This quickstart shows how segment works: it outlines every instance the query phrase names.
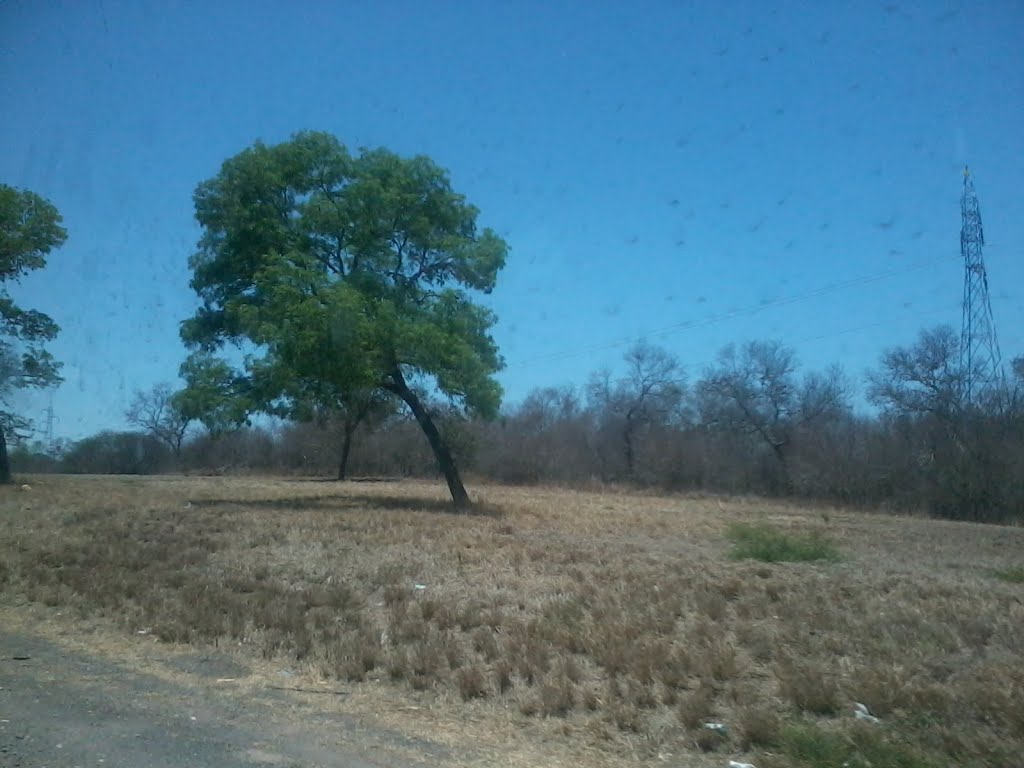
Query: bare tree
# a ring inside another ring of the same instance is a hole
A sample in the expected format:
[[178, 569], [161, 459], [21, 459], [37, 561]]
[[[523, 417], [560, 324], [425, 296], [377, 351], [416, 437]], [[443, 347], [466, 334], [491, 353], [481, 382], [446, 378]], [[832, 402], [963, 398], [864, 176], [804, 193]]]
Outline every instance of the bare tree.
[[169, 454], [166, 442], [151, 434], [143, 434], [136, 432], [124, 432], [104, 431], [74, 443], [62, 458], [61, 463], [64, 470], [71, 473], [110, 474], [155, 474], [165, 467]]
[[397, 412], [397, 403], [393, 397], [386, 393], [377, 391], [368, 391], [341, 395], [327, 417], [327, 423], [335, 425], [341, 438], [340, 456], [336, 478], [340, 481], [345, 480], [354, 434], [361, 425], [370, 429], [381, 424]]
[[813, 372], [798, 379], [795, 351], [776, 341], [752, 341], [738, 349], [733, 345], [726, 346], [719, 354], [717, 364], [707, 369], [697, 387], [698, 404], [703, 424], [709, 428], [751, 436], [768, 447], [778, 463], [784, 488], [790, 488], [788, 453], [796, 430], [838, 415], [848, 410], [848, 388], [842, 370], [835, 365], [823, 373]]
[[953, 419], [962, 408], [961, 395], [964, 377], [959, 361], [959, 338], [950, 326], [941, 326], [921, 331], [917, 343], [910, 348], [898, 347], [887, 349], [882, 356], [881, 369], [867, 373], [869, 402], [892, 414], [902, 416], [922, 416], [928, 414], [947, 422]]
[[572, 387], [544, 387], [530, 391], [515, 411], [515, 416], [522, 428], [534, 434], [540, 434], [548, 431], [560, 423], [578, 418], [582, 411], [579, 397]]
[[286, 395], [276, 399], [263, 395], [257, 395], [272, 403], [264, 410], [278, 417], [300, 423], [313, 423], [319, 428], [327, 431], [338, 440], [339, 457], [337, 466], [336, 479], [342, 481], [346, 479], [348, 463], [355, 434], [359, 428], [375, 429], [398, 413], [400, 401], [389, 392], [379, 389], [348, 388], [339, 386], [323, 385], [296, 379], [283, 386], [277, 385]]
[[[963, 369], [960, 360], [960, 339], [950, 326], [942, 326], [921, 332], [914, 346], [885, 350], [878, 370], [868, 372], [869, 400], [897, 419], [896, 425], [905, 433], [907, 445], [917, 454], [922, 502], [934, 516], [999, 523], [1019, 517], [1024, 494], [1024, 445], [1020, 405], [1020, 381], [989, 389], [985, 398], [972, 404], [963, 397], [966, 381], [971, 372]], [[1014, 372], [1024, 367], [1024, 363], [1015, 360], [1010, 366]]]
[[681, 414], [685, 391], [684, 376], [677, 359], [666, 350], [641, 341], [629, 349], [625, 355], [627, 374], [623, 378], [613, 379], [607, 370], [594, 374], [588, 384], [588, 399], [606, 425], [617, 432], [621, 439], [627, 479], [636, 479], [637, 440], [642, 431], [655, 423], [663, 423]]
[[519, 405], [507, 409], [497, 424], [478, 426], [477, 468], [489, 472], [494, 478], [513, 483], [551, 481], [560, 482], [579, 482], [593, 475], [591, 413], [584, 408], [578, 393], [572, 386], [539, 388], [530, 392]]
[[183, 413], [169, 384], [160, 382], [147, 392], [137, 391], [125, 415], [126, 420], [131, 424], [144, 430], [170, 448], [176, 458], [180, 457], [182, 446], [191, 420]]
[[1009, 402], [1008, 413], [1013, 416], [1019, 416], [1024, 415], [1024, 356], [1020, 356], [1012, 360], [1011, 365], [1011, 369], [1013, 377], [1009, 387]]

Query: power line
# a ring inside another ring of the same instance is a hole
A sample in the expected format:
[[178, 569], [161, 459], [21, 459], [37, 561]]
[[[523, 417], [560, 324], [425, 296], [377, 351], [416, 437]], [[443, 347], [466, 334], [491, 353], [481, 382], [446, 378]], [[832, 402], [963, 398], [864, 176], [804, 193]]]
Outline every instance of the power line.
[[935, 266], [936, 262], [935, 258], [929, 258], [901, 268], [859, 277], [813, 289], [801, 294], [762, 302], [758, 304], [730, 311], [699, 320], [686, 321], [673, 324], [614, 341], [588, 347], [562, 352], [550, 353], [527, 359], [508, 368], [519, 369], [543, 362], [577, 357], [616, 348], [633, 343], [640, 339], [670, 335], [677, 332], [715, 325], [738, 317], [751, 316], [773, 308], [795, 304], [815, 298], [884, 280], [897, 276]]

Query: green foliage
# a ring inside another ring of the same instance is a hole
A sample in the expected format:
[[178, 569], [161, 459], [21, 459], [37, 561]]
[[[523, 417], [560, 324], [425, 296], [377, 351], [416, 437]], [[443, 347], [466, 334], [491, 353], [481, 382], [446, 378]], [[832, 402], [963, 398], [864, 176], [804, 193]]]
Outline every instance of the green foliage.
[[1017, 566], [994, 571], [993, 574], [996, 578], [1010, 583], [1019, 584], [1024, 584], [1024, 566]]
[[[192, 286], [204, 304], [182, 327], [182, 339], [202, 356], [188, 364], [203, 393], [188, 400], [198, 413], [208, 407], [224, 409], [233, 399], [233, 417], [244, 411], [307, 413], [338, 408], [345, 397], [378, 392], [397, 394], [399, 379], [430, 379], [444, 395], [470, 412], [492, 417], [500, 405], [501, 389], [492, 377], [503, 365], [489, 330], [496, 320], [489, 310], [472, 302], [472, 292], [490, 293], [505, 261], [507, 245], [490, 230], [476, 231], [477, 210], [452, 190], [446, 173], [426, 157], [402, 158], [386, 150], [364, 150], [354, 156], [331, 135], [302, 132], [283, 144], [269, 146], [259, 143], [226, 161], [216, 177], [199, 185], [195, 195], [196, 216], [204, 232], [192, 261]], [[227, 342], [253, 350], [242, 371], [235, 372], [211, 355]]]
[[827, 731], [812, 725], [789, 725], [782, 732], [781, 749], [794, 763], [786, 764], [813, 768], [876, 768], [881, 765], [890, 768], [937, 768], [942, 764], [926, 756], [912, 746], [888, 740], [885, 734], [876, 727], [855, 728], [846, 733]]
[[55, 473], [60, 471], [61, 467], [60, 458], [47, 450], [45, 446], [37, 440], [30, 444], [25, 440], [10, 450], [10, 461], [12, 469], [19, 472], [38, 473]]
[[[18, 280], [29, 272], [45, 267], [47, 254], [65, 242], [67, 235], [61, 224], [61, 216], [52, 204], [37, 194], [0, 184], [0, 429], [15, 436], [30, 423], [9, 410], [8, 400], [14, 390], [27, 387], [44, 388], [60, 382], [59, 365], [44, 348], [44, 343], [56, 337], [60, 327], [44, 313], [20, 308], [7, 293], [6, 282]], [[0, 481], [8, 481], [5, 456], [0, 465]]]
[[18, 279], [28, 273], [45, 267], [47, 253], [65, 243], [67, 233], [61, 225], [62, 218], [56, 208], [48, 201], [32, 192], [0, 184], [0, 283]]
[[838, 551], [831, 542], [817, 532], [801, 535], [788, 534], [765, 524], [753, 524], [737, 523], [730, 526], [727, 532], [727, 537], [735, 543], [732, 555], [735, 559], [754, 559], [766, 562], [789, 562], [834, 561], [839, 559]]
[[247, 423], [247, 416], [252, 406], [251, 401], [247, 396], [246, 382], [224, 361], [207, 352], [198, 351], [189, 356], [178, 372], [185, 382], [185, 388], [171, 395], [171, 406], [179, 418], [186, 422], [194, 420], [200, 421], [214, 436]]

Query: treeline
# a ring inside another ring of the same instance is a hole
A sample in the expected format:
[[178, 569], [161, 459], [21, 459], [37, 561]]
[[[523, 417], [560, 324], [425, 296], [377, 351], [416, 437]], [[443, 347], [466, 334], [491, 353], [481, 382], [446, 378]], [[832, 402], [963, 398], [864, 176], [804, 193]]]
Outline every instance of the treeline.
[[[867, 399], [877, 409], [870, 415], [856, 412], [852, 404], [856, 382], [837, 366], [821, 371], [801, 371], [793, 350], [775, 341], [726, 347], [696, 381], [688, 381], [679, 360], [659, 347], [640, 343], [625, 353], [626, 370], [620, 377], [600, 370], [582, 387], [540, 388], [490, 422], [468, 419], [438, 401], [432, 407], [459, 464], [468, 475], [505, 483], [580, 485], [625, 484], [671, 491], [699, 491], [792, 497], [982, 522], [1024, 522], [1024, 357], [1013, 361], [1007, 381], [969, 398], [957, 334], [947, 327], [922, 332], [914, 346], [887, 350], [865, 380]], [[188, 425], [172, 421], [169, 387], [138, 395], [128, 415], [143, 431], [101, 433], [46, 455], [20, 446], [11, 456], [16, 470], [83, 473], [260, 472], [348, 476], [436, 476], [436, 461], [416, 422], [404, 412], [382, 406], [276, 425], [188, 435]]]

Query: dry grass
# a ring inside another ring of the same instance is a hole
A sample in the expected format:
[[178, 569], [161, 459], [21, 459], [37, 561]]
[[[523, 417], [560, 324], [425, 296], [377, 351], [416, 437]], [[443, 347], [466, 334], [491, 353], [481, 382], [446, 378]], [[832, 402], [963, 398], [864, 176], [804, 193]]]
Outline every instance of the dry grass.
[[[1017, 579], [1024, 536], [1021, 529], [807, 510], [748, 499], [724, 500], [488, 487], [479, 491], [483, 515], [450, 515], [440, 487], [414, 483], [345, 484], [249, 478], [138, 478], [37, 477], [30, 492], [4, 491], [0, 499], [0, 586], [8, 602], [26, 599], [90, 621], [101, 620], [172, 643], [231, 644], [254, 656], [362, 686], [391, 686], [438, 710], [470, 711], [479, 723], [515, 720], [524, 732], [580, 750], [652, 761], [683, 754], [692, 765], [721, 765], [726, 754], [765, 765], [997, 765], [1024, 751], [1024, 599]], [[742, 562], [731, 557], [728, 531], [774, 531], [785, 541], [829, 542], [829, 559], [817, 562]], [[869, 727], [853, 718], [853, 702], [864, 702], [883, 722]]]

